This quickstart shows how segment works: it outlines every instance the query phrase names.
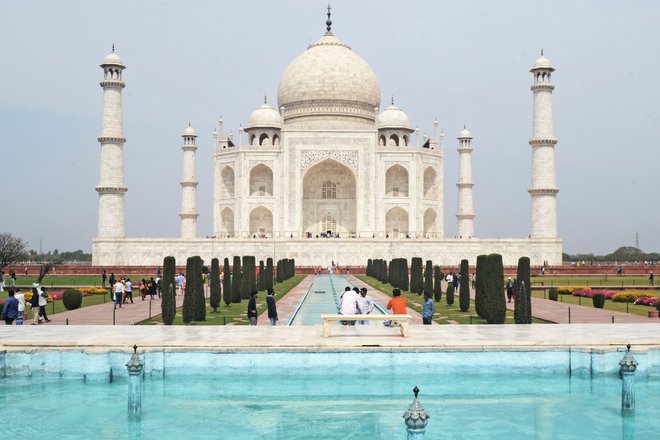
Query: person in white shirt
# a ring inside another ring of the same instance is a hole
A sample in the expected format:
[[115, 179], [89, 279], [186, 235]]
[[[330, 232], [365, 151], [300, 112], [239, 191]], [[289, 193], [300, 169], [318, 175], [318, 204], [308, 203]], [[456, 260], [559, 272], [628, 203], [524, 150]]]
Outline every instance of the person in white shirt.
[[116, 282], [114, 286], [115, 304], [115, 308], [119, 307], [120, 309], [122, 306], [122, 300], [124, 289], [124, 285], [121, 279]]
[[[372, 298], [367, 294], [367, 289], [363, 287], [360, 290], [360, 295], [357, 300], [359, 310], [361, 314], [368, 315], [373, 311], [374, 307], [374, 302]], [[364, 325], [366, 325], [370, 322], [366, 320], [362, 320], [357, 323]]]
[[20, 290], [18, 287], [16, 290], [15, 297], [18, 301], [18, 315], [15, 324], [18, 325], [23, 325], [25, 308], [25, 299], [24, 295]]
[[[358, 297], [359, 295], [348, 287], [342, 296], [340, 302], [340, 314], [345, 315], [352, 315], [357, 314], [358, 310]], [[342, 321], [342, 325], [355, 325], [355, 321]]]

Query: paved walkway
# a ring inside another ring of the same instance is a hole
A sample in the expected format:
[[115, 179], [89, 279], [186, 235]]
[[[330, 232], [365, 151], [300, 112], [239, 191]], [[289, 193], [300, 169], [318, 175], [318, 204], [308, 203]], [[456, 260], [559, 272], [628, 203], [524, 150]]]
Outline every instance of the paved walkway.
[[[59, 325], [67, 325], [68, 318], [68, 325], [113, 325], [113, 311], [115, 325], [132, 325], [150, 317], [150, 305], [151, 307], [151, 316], [155, 316], [161, 314], [161, 300], [155, 296], [153, 301], [149, 300], [148, 295], [144, 301], [141, 300], [138, 294], [133, 303], [126, 304], [121, 307], [114, 310], [114, 303], [108, 302], [104, 304], [96, 305], [50, 315], [51, 322], [42, 324], [42, 326]], [[177, 304], [181, 305], [183, 301], [183, 296], [177, 295]], [[26, 320], [25, 324], [29, 325], [32, 321]]]

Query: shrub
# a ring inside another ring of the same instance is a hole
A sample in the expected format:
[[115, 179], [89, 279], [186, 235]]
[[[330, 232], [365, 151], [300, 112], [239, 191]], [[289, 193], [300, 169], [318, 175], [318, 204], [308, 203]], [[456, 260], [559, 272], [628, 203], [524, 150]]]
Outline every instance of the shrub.
[[605, 297], [602, 293], [597, 293], [592, 297], [593, 305], [596, 308], [602, 309], [604, 307], [605, 301]]
[[591, 290], [591, 288], [587, 286], [558, 286], [557, 289], [558, 290], [558, 294], [563, 295], [569, 295], [573, 294], [574, 291], [583, 290]]
[[210, 305], [213, 309], [213, 313], [217, 313], [217, 309], [220, 305], [221, 288], [220, 281], [220, 271], [219, 262], [218, 258], [213, 258], [211, 262], [210, 294]]
[[653, 295], [647, 292], [626, 291], [622, 291], [613, 295], [611, 298], [613, 302], [635, 302], [638, 298], [653, 297]]
[[449, 306], [453, 305], [454, 301], [454, 289], [453, 284], [450, 283], [447, 288], [446, 297], [446, 301]]
[[461, 312], [466, 312], [469, 310], [470, 302], [469, 269], [468, 259], [462, 259], [460, 267], [460, 273], [459, 296], [459, 305]]
[[527, 257], [520, 257], [518, 263], [515, 290], [515, 296], [514, 319], [517, 324], [532, 324], [531, 307], [531, 291], [530, 268], [530, 259]]
[[656, 306], [656, 310], [660, 311], [660, 301], [656, 301], [655, 308]]
[[478, 255], [476, 263], [475, 297], [475, 310], [478, 316], [485, 320], [485, 280], [488, 275], [488, 264], [486, 255]]
[[418, 257], [413, 257], [411, 261], [410, 280], [410, 292], [418, 293], [423, 290], [423, 265], [422, 258]]
[[259, 266], [258, 287], [258, 291], [262, 291], [266, 289], [266, 274], [265, 265], [263, 260], [259, 260]]
[[606, 299], [611, 299], [617, 292], [612, 291], [600, 290], [577, 290], [572, 293], [573, 296], [577, 296], [582, 297], [591, 298], [596, 294], [602, 294], [605, 298]]
[[558, 289], [556, 288], [551, 288], [549, 291], [549, 299], [553, 301], [558, 301]]
[[222, 288], [223, 298], [224, 303], [228, 306], [232, 301], [231, 297], [232, 293], [231, 275], [229, 262], [229, 258], [224, 258], [223, 271], [223, 284]]
[[91, 295], [100, 295], [105, 294], [109, 291], [107, 289], [96, 287], [81, 287], [74, 289], [77, 290], [83, 294], [85, 293], [89, 293]]
[[435, 303], [441, 301], [442, 293], [441, 287], [442, 273], [439, 266], [435, 266], [434, 271], [434, 284], [433, 289]]
[[[257, 290], [256, 279], [256, 270], [255, 261], [256, 261], [254, 256], [243, 256], [242, 261], [242, 278], [241, 299], [249, 299], [251, 292]], [[280, 269], [278, 264], [278, 273]]]
[[433, 290], [434, 279], [433, 276], [433, 267], [432, 262], [431, 260], [427, 260], [424, 275], [424, 291], [427, 292], [431, 293]]
[[62, 300], [64, 307], [68, 310], [74, 310], [80, 308], [82, 304], [82, 294], [78, 290], [72, 289], [68, 289], [63, 292], [62, 296]]
[[273, 287], [273, 259], [271, 258], [267, 258], [266, 267], [266, 289], [274, 288]]
[[175, 257], [169, 256], [164, 258], [163, 268], [162, 291], [162, 297], [161, 308], [163, 323], [166, 325], [172, 325], [176, 312], [176, 286], [175, 275], [176, 267]]
[[195, 256], [192, 276], [194, 284], [194, 289], [193, 294], [195, 295], [194, 304], [194, 312], [193, 316], [195, 321], [205, 321], [206, 313], [206, 300], [204, 290], [203, 278], [202, 274], [203, 270], [203, 261], [200, 256]]
[[506, 301], [504, 285], [504, 272], [502, 255], [498, 254], [491, 254], [487, 256], [489, 263], [489, 277], [486, 286], [486, 319], [489, 324], [503, 324], [506, 319]]
[[184, 291], [183, 308], [182, 315], [184, 323], [189, 323], [194, 320], [195, 312], [195, 301], [196, 297], [195, 293], [195, 281], [193, 277], [195, 264], [194, 256], [187, 258], [186, 271], [186, 286]]
[[[231, 297], [232, 303], [241, 303], [241, 288], [242, 282], [241, 263], [241, 259], [238, 255], [233, 257], [233, 262], [231, 280], [231, 287], [232, 293]], [[272, 265], [272, 259], [268, 259], [271, 261]], [[272, 278], [271, 280], [271, 286], [272, 284]]]

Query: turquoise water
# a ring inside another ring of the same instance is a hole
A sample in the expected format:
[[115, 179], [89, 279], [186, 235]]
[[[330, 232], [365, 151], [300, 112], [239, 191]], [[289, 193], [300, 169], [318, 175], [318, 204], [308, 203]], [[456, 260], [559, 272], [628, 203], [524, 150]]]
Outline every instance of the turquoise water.
[[636, 416], [624, 427], [620, 413], [621, 380], [614, 376], [604, 376], [592, 379], [557, 375], [538, 377], [527, 375], [472, 376], [454, 374], [448, 371], [414, 370], [406, 374], [391, 375], [374, 364], [368, 373], [358, 374], [348, 371], [340, 375], [327, 375], [321, 370], [301, 378], [283, 376], [272, 370], [256, 376], [239, 374], [209, 378], [199, 377], [167, 377], [161, 380], [146, 379], [143, 386], [143, 416], [140, 421], [127, 417], [127, 380], [122, 378], [111, 383], [99, 383], [47, 378], [0, 378], [1, 434], [15, 438], [68, 439], [202, 439], [406, 439], [402, 415], [412, 401], [412, 388], [417, 384], [421, 390], [419, 399], [431, 416], [427, 430], [427, 439], [522, 439], [537, 438], [584, 439], [657, 438], [658, 415], [660, 411], [660, 380], [636, 380]]
[[[321, 324], [320, 314], [337, 314], [339, 306], [339, 297], [343, 293], [346, 286], [353, 287], [352, 283], [342, 276], [330, 275], [317, 275], [315, 278], [291, 325], [310, 325]], [[376, 307], [372, 313], [381, 313]], [[376, 322], [369, 325], [381, 324], [380, 322]]]

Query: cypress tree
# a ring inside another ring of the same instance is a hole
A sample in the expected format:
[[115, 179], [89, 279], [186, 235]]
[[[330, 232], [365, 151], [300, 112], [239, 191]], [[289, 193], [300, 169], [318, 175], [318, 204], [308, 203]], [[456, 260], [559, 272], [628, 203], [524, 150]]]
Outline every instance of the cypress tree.
[[452, 283], [449, 283], [447, 288], [446, 295], [446, 301], [449, 306], [453, 305], [454, 301], [454, 288]]
[[390, 267], [389, 269], [387, 260], [383, 259], [379, 261], [381, 261], [382, 278], [382, 282], [388, 284], [386, 283], [390, 283]]
[[231, 278], [230, 267], [228, 258], [224, 258], [223, 273], [223, 284], [222, 288], [223, 292], [223, 299], [224, 303], [228, 306], [232, 301], [231, 297], [232, 293], [231, 286], [232, 286], [231, 282]]
[[194, 281], [195, 285], [194, 318], [195, 321], [205, 321], [206, 315], [206, 301], [204, 289], [203, 270], [203, 260], [198, 256], [194, 257]]
[[372, 263], [373, 263], [372, 259], [368, 259], [366, 270], [366, 275], [368, 276], [372, 276], [371, 271], [372, 267]]
[[424, 291], [430, 293], [434, 292], [433, 291], [433, 286], [434, 282], [433, 275], [433, 268], [431, 259], [426, 261], [426, 266], [424, 276]]
[[531, 324], [531, 291], [530, 268], [530, 259], [527, 257], [520, 257], [518, 263], [515, 290], [515, 295], [514, 318], [516, 323], [523, 324]]
[[195, 285], [194, 272], [195, 262], [194, 257], [188, 257], [186, 265], [186, 286], [184, 291], [183, 310], [183, 322], [187, 324], [193, 321], [195, 316], [195, 302], [196, 298], [195, 293]]
[[433, 288], [434, 298], [435, 302], [439, 302], [441, 301], [442, 293], [441, 282], [442, 278], [442, 274], [439, 266], [435, 266], [434, 271], [434, 284]]
[[217, 313], [217, 308], [220, 306], [221, 296], [220, 271], [218, 258], [213, 258], [211, 262], [210, 290], [210, 305], [213, 309], [213, 313]]
[[413, 257], [411, 261], [410, 278], [410, 292], [416, 293], [420, 294], [423, 290], [423, 265], [422, 258], [418, 257]]
[[273, 259], [269, 257], [268, 259], [267, 257], [266, 272], [266, 289], [270, 289], [273, 288]]
[[242, 284], [241, 267], [241, 258], [238, 256], [234, 256], [233, 259], [231, 287], [232, 293], [231, 297], [232, 303], [241, 303], [241, 288]]
[[256, 277], [255, 256], [244, 256], [242, 260], [243, 266], [243, 274], [241, 294], [241, 299], [249, 299], [251, 292], [257, 290], [256, 281]]
[[260, 259], [259, 266], [258, 288], [259, 291], [263, 291], [266, 290], [266, 275], [264, 261]]
[[469, 271], [468, 259], [462, 259], [460, 267], [460, 274], [459, 297], [459, 305], [461, 312], [468, 312], [470, 304], [470, 300]]
[[176, 285], [175, 276], [176, 266], [175, 257], [169, 256], [164, 258], [163, 268], [162, 291], [161, 312], [164, 325], [172, 325], [176, 312]]
[[282, 271], [282, 260], [278, 260], [275, 269], [275, 277], [276, 283], [280, 283], [282, 281], [281, 277]]
[[486, 288], [488, 309], [486, 319], [489, 324], [503, 324], [506, 319], [506, 299], [504, 289], [504, 274], [502, 256], [499, 254], [492, 254], [488, 256], [490, 267], [490, 277]]
[[403, 258], [401, 260], [401, 278], [402, 276], [401, 283], [401, 289], [404, 290], [409, 291], [409, 273], [407, 259]]
[[485, 280], [488, 275], [488, 260], [486, 255], [478, 255], [476, 263], [475, 297], [475, 310], [478, 316], [485, 320], [485, 311]]

